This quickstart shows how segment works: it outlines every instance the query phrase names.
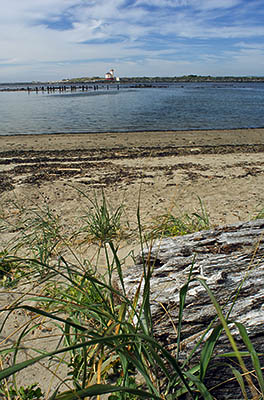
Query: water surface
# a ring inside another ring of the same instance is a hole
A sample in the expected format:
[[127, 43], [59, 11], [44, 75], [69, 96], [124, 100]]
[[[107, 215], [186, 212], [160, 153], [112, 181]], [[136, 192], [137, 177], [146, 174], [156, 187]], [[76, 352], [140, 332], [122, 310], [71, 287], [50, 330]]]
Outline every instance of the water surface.
[[120, 85], [120, 91], [115, 87], [109, 89], [101, 88], [97, 91], [92, 90], [86, 91], [61, 93], [33, 92], [0, 92], [0, 135], [92, 132], [162, 130], [215, 129], [255, 128], [264, 127], [264, 83], [223, 83], [219, 84], [211, 83], [168, 84], [168, 87], [144, 88], [133, 88]]

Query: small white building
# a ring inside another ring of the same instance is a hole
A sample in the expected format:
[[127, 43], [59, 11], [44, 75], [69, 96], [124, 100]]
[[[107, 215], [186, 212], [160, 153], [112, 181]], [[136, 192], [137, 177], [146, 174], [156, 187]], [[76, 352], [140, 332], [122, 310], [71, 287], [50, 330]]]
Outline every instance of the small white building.
[[115, 79], [114, 76], [114, 69], [111, 69], [110, 71], [105, 74], [105, 79], [109, 80], [113, 80]]

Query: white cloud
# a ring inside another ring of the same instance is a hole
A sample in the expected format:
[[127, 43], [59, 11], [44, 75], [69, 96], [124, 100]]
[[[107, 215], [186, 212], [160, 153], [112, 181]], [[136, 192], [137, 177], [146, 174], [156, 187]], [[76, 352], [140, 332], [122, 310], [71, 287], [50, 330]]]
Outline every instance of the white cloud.
[[241, 0], [137, 0], [136, 3], [138, 5], [145, 5], [159, 7], [169, 7], [176, 8], [185, 7], [194, 8], [200, 10], [224, 9], [231, 8], [241, 3]]
[[253, 43], [239, 42], [237, 43], [236, 44], [237, 48], [238, 47], [250, 49], [259, 49], [264, 51], [264, 43]]
[[196, 8], [200, 9], [201, 10], [207, 10], [222, 9], [226, 9], [231, 8], [238, 5], [243, 2], [240, 1], [242, 0], [190, 0], [189, 3], [190, 7], [192, 5]]
[[[238, 63], [244, 60], [245, 65], [250, 65], [246, 58], [251, 57], [259, 61], [261, 56], [256, 50], [262, 51], [259, 42], [263, 40], [264, 32], [261, 16], [264, 11], [264, 7], [259, 0], [249, 2], [245, 0], [136, 0], [128, 6], [126, 0], [36, 0], [10, 0], [6, 2], [2, 1], [0, 19], [0, 46], [1, 50], [0, 71], [0, 81], [5, 80], [8, 75], [19, 78], [28, 74], [28, 79], [43, 79], [54, 74], [54, 79], [72, 75], [103, 75], [109, 64], [116, 60], [116, 67], [123, 73], [129, 75], [129, 66], [132, 62], [138, 72], [147, 75], [151, 64], [155, 71], [154, 75], [173, 74], [176, 69], [193, 68], [192, 73], [199, 73], [203, 60], [208, 70], [216, 66], [216, 58], [224, 65], [231, 65], [227, 54], [222, 49], [227, 48], [232, 54], [233, 61]], [[242, 67], [237, 64], [237, 75]], [[246, 19], [250, 11], [251, 18]], [[254, 6], [258, 12], [254, 13]], [[251, 44], [245, 44], [250, 40]]]

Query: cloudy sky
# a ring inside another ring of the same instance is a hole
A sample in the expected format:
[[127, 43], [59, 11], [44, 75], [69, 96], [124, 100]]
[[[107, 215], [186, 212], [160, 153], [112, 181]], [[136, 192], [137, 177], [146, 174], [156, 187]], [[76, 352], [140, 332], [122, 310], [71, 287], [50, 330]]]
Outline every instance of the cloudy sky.
[[264, 75], [264, 0], [7, 0], [0, 0], [1, 9], [0, 18], [0, 82], [43, 80], [53, 80], [71, 77], [96, 76], [103, 76], [110, 68], [114, 68], [118, 76], [176, 76], [188, 74], [211, 75]]

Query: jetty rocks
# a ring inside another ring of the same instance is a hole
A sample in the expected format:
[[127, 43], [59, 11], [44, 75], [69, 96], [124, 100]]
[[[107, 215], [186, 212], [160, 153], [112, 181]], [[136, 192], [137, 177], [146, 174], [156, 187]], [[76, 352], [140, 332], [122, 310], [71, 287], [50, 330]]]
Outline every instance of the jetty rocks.
[[[177, 350], [177, 330], [179, 318], [179, 310], [180, 290], [187, 281], [192, 267], [192, 275], [187, 294], [183, 313], [181, 333], [180, 362], [184, 361], [191, 353], [195, 346], [202, 337], [211, 322], [213, 327], [220, 323], [216, 310], [206, 290], [197, 278], [203, 279], [208, 285], [225, 315], [230, 311], [229, 320], [243, 323], [250, 339], [258, 353], [264, 353], [264, 218], [250, 222], [233, 224], [174, 238], [165, 238], [158, 240], [146, 247], [136, 259], [135, 265], [128, 270], [125, 279], [126, 287], [131, 296], [135, 292], [142, 277], [143, 271], [143, 261], [152, 268], [152, 274], [150, 284], [150, 299], [156, 339], [175, 355]], [[231, 360], [218, 356], [224, 352], [232, 351], [229, 340], [223, 330], [213, 353], [213, 359], [210, 363], [205, 382], [209, 390], [220, 383], [220, 386], [211, 393], [218, 399], [238, 399], [243, 397], [231, 369], [223, 364], [236, 362], [236, 368], [240, 369], [236, 359]], [[247, 350], [236, 326], [231, 321], [229, 327], [240, 351]], [[206, 335], [203, 341], [189, 361], [188, 368], [199, 363], [199, 357], [205, 341], [212, 330]], [[253, 370], [250, 357], [246, 357], [245, 362], [249, 371]], [[260, 357], [261, 365], [264, 366], [264, 358]], [[231, 379], [223, 385], [221, 383], [227, 379]]]

